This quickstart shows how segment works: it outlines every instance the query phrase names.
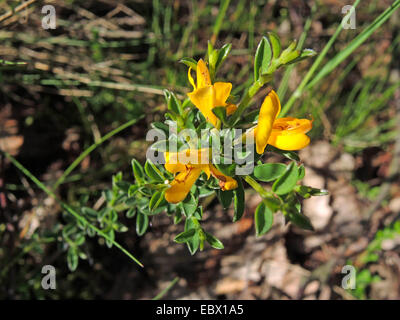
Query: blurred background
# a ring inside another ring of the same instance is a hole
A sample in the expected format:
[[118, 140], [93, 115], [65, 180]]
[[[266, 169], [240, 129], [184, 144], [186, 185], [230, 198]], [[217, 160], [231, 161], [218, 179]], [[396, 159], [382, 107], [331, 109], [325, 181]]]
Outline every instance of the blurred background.
[[[400, 299], [400, 177], [400, 47], [400, 11], [396, 11], [360, 46], [328, 75], [310, 87], [295, 101], [288, 115], [300, 117], [314, 117], [311, 145], [299, 153], [306, 167], [305, 184], [329, 190], [330, 196], [312, 198], [303, 202], [304, 212], [311, 220], [316, 230], [311, 232], [284, 225], [282, 216], [277, 214], [272, 231], [259, 238], [255, 237], [253, 213], [261, 198], [250, 189], [246, 193], [246, 211], [242, 221], [232, 224], [233, 209], [224, 211], [216, 199], [205, 206], [205, 228], [222, 240], [225, 250], [208, 248], [192, 257], [186, 247], [172, 241], [184, 228], [165, 215], [152, 216], [149, 229], [143, 237], [136, 236], [135, 220], [122, 216], [118, 218], [129, 230], [115, 235], [117, 241], [135, 255], [146, 267], [140, 268], [115, 247], [108, 248], [103, 238], [86, 236], [80, 244], [80, 258], [76, 270], [72, 272], [65, 230], [72, 219], [55, 200], [40, 189], [7, 159], [0, 155], [0, 299], [55, 299], [70, 298], [93, 299], [151, 299], [168, 287], [164, 299]], [[143, 163], [148, 145], [145, 136], [151, 122], [162, 120], [166, 107], [162, 90], [166, 87], [182, 97], [191, 89], [187, 80], [187, 68], [178, 61], [183, 57], [204, 58], [208, 39], [214, 39], [216, 48], [232, 42], [232, 52], [220, 70], [219, 77], [233, 83], [235, 94], [241, 94], [253, 77], [253, 59], [257, 43], [268, 30], [276, 31], [285, 47], [294, 39], [303, 40], [303, 47], [321, 51], [337, 29], [343, 16], [342, 7], [353, 2], [334, 0], [309, 1], [245, 0], [217, 1], [161, 0], [35, 1], [1, 1], [0, 13], [0, 149], [11, 154], [63, 201], [79, 211], [83, 198], [87, 207], [96, 208], [101, 205], [101, 191], [111, 186], [111, 175], [122, 170], [125, 181], [133, 181], [130, 163], [133, 156]], [[360, 2], [356, 10], [356, 29], [343, 29], [322, 62], [320, 69], [341, 51], [395, 1], [368, 0]], [[284, 106], [317, 57], [278, 72], [271, 85], [278, 92]], [[42, 265], [53, 265], [57, 272], [57, 290], [45, 290], [41, 288]], [[52, 4], [56, 12], [56, 29], [42, 28], [42, 6]], [[93, 143], [99, 143], [60, 184], [55, 183], [72, 162]], [[354, 266], [356, 283], [354, 291], [342, 287], [344, 265]], [[105, 134], [132, 120], [136, 122], [102, 142]], [[256, 96], [253, 108], [258, 108], [267, 91], [267, 87]]]

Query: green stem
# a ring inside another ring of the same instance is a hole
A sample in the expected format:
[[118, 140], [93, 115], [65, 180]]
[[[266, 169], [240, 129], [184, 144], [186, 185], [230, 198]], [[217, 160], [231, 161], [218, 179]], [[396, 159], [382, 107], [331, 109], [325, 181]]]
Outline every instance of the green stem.
[[4, 151], [0, 151], [0, 152], [4, 154], [6, 158], [10, 160], [13, 164], [16, 167], [29, 178], [41, 189], [49, 196], [56, 200], [60, 205], [64, 209], [71, 214], [78, 220], [87, 225], [92, 229], [98, 234], [103, 237], [109, 241], [124, 253], [135, 262], [143, 268], [143, 264], [117, 242], [109, 237], [109, 236], [95, 226], [90, 223], [83, 217], [68, 205], [57, 198], [57, 196], [40, 181], [27, 169], [24, 166], [8, 153]]
[[162, 298], [178, 281], [179, 279], [179, 277], [175, 277], [167, 287], [163, 290], [156, 296], [151, 300], [158, 300]]
[[259, 193], [261, 197], [266, 198], [274, 198], [273, 193], [266, 190], [255, 180], [250, 176], [246, 176], [244, 179], [255, 191]]
[[257, 92], [261, 89], [264, 84], [268, 82], [272, 79], [272, 75], [268, 75], [261, 77], [262, 78], [256, 81], [255, 81], [248, 90], [240, 103], [237, 110], [236, 111], [232, 116], [229, 122], [233, 126], [234, 126], [241, 116], [246, 108], [248, 107], [251, 101], [251, 100]]

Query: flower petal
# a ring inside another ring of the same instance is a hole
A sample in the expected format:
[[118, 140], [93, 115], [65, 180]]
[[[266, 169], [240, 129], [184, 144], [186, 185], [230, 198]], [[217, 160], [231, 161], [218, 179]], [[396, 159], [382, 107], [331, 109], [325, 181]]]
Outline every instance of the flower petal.
[[176, 173], [181, 172], [186, 170], [186, 166], [183, 164], [178, 162], [178, 153], [174, 152], [165, 152], [164, 155], [165, 160], [165, 164], [164, 166], [166, 170], [172, 173]]
[[237, 110], [237, 106], [234, 104], [228, 104], [226, 107], [226, 113], [228, 116], [233, 114]]
[[212, 165], [210, 165], [210, 170], [213, 176], [219, 180], [219, 185], [223, 191], [235, 189], [238, 187], [237, 181], [233, 178], [225, 175]]
[[258, 154], [263, 154], [272, 130], [274, 121], [280, 112], [281, 108], [280, 102], [278, 97], [276, 93], [272, 90], [267, 96], [264, 101], [261, 107], [259, 115], [258, 123], [257, 127], [255, 131], [256, 149]]
[[189, 66], [188, 73], [188, 79], [192, 86], [195, 91], [197, 88], [195, 84], [194, 80], [191, 74], [191, 72], [192, 68], [190, 67]]
[[285, 134], [289, 135], [293, 134], [306, 133], [312, 129], [312, 124], [313, 120], [304, 119], [300, 119], [289, 117], [285, 117], [287, 118], [282, 118], [276, 119], [273, 125], [273, 127], [272, 134], [276, 133], [281, 132], [281, 134]]
[[289, 134], [291, 135], [283, 134], [273, 134], [269, 137], [268, 144], [270, 144], [277, 148], [282, 150], [286, 150], [290, 151], [303, 149], [305, 147], [310, 143], [310, 139], [306, 134], [300, 133], [298, 134]]
[[202, 171], [201, 167], [191, 167], [186, 171], [179, 173], [171, 183], [171, 187], [165, 191], [165, 199], [170, 203], [178, 203], [184, 200], [189, 192], [191, 188], [196, 181], [200, 175]]
[[217, 82], [212, 86], [214, 87], [215, 97], [215, 105], [213, 106], [224, 106], [226, 105], [226, 101], [228, 98], [230, 94], [232, 88], [232, 84], [228, 82]]
[[212, 109], [214, 106], [214, 90], [213, 86], [205, 86], [207, 87], [200, 88], [188, 94], [189, 97], [192, 102], [202, 113], [208, 122], [212, 123], [216, 127], [218, 119], [212, 111]]
[[200, 59], [197, 64], [197, 74], [196, 72], [197, 80], [197, 89], [203, 88], [203, 87], [212, 85], [211, 84], [211, 81], [209, 72], [207, 67], [205, 63], [202, 59]]

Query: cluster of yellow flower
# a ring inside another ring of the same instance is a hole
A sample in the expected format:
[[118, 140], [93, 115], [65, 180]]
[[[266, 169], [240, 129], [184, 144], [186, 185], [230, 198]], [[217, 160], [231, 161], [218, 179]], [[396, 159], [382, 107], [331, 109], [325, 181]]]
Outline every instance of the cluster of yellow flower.
[[[312, 127], [312, 120], [292, 118], [293, 117], [278, 118], [281, 108], [280, 100], [275, 91], [271, 90], [264, 100], [260, 109], [257, 125], [247, 130], [243, 136], [243, 140], [251, 136], [255, 139], [257, 154], [263, 154], [268, 144], [282, 150], [298, 150], [307, 146], [311, 140], [306, 134]], [[217, 169], [210, 160], [210, 149], [189, 149], [179, 152], [185, 156], [192, 155], [198, 160], [186, 163], [179, 163], [180, 153], [165, 152], [165, 169], [176, 175], [165, 193], [165, 199], [171, 203], [178, 203], [185, 199], [191, 188], [202, 172], [205, 172], [208, 178], [212, 175], [220, 181], [219, 185], [223, 191], [235, 189], [238, 185], [235, 179], [224, 174]], [[191, 74], [192, 68], [188, 69], [188, 78], [194, 90], [188, 94], [191, 101], [200, 111], [204, 116], [216, 129], [220, 129], [221, 123], [212, 110], [216, 107], [225, 107], [227, 116], [233, 115], [238, 109], [236, 105], [227, 102], [231, 92], [232, 84], [228, 82], [218, 82], [212, 83], [209, 71], [204, 61], [200, 59], [197, 63], [196, 76], [196, 84]]]

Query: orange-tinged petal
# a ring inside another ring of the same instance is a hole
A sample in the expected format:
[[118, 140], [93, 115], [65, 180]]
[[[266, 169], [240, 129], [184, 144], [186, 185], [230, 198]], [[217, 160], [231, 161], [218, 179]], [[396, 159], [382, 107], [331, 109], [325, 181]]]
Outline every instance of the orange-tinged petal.
[[217, 178], [220, 182], [219, 183], [220, 186], [223, 191], [235, 189], [238, 187], [237, 181], [233, 178], [225, 175], [212, 165], [210, 165], [210, 170], [213, 176]]
[[188, 94], [191, 101], [202, 113], [208, 122], [212, 123], [216, 128], [218, 119], [212, 111], [212, 109], [214, 106], [214, 90], [213, 86], [205, 86], [207, 87], [200, 88]]
[[226, 105], [226, 101], [228, 98], [230, 94], [232, 88], [232, 84], [228, 82], [217, 82], [212, 86], [214, 87], [215, 97], [214, 106], [224, 106]]
[[183, 164], [179, 163], [173, 164], [169, 163], [165, 163], [165, 169], [171, 173], [176, 173], [181, 172], [186, 170], [186, 166]]
[[210, 151], [212, 151], [208, 148], [204, 148], [200, 149], [187, 149], [179, 152], [178, 155], [178, 162], [186, 164], [195, 165], [205, 165], [210, 163]]
[[268, 144], [270, 144], [277, 148], [282, 150], [286, 150], [290, 151], [303, 149], [305, 147], [310, 143], [310, 139], [306, 134], [300, 133], [298, 134], [289, 134], [291, 135], [283, 134], [273, 134], [269, 137]]
[[289, 117], [285, 117], [287, 118], [282, 118], [276, 119], [273, 125], [273, 127], [272, 134], [276, 133], [287, 134], [293, 134], [306, 133], [312, 129], [312, 120], [304, 119], [300, 119]]
[[189, 192], [191, 188], [196, 181], [200, 175], [202, 171], [202, 167], [189, 167], [187, 171], [182, 172], [176, 176], [174, 180], [170, 183], [171, 187], [165, 191], [165, 199], [170, 203], [178, 203], [184, 200]]
[[200, 149], [186, 149], [182, 151], [176, 152], [164, 152], [165, 162], [165, 166], [167, 170], [173, 173], [179, 172], [185, 170], [186, 165], [196, 166], [203, 165], [208, 165], [210, 162], [210, 155], [211, 149], [207, 148]]
[[228, 104], [226, 107], [226, 113], [228, 116], [233, 114], [237, 110], [237, 106], [233, 104]]
[[196, 72], [197, 80], [197, 89], [203, 88], [203, 87], [212, 85], [211, 84], [211, 80], [209, 72], [207, 67], [205, 63], [202, 59], [200, 59], [197, 64], [197, 74]]
[[165, 165], [164, 165], [166, 170], [172, 173], [176, 173], [181, 172], [186, 170], [186, 166], [183, 164], [178, 162], [178, 153], [172, 152], [165, 152], [164, 155], [165, 161]]
[[272, 130], [274, 121], [280, 112], [281, 108], [280, 102], [278, 97], [276, 93], [272, 90], [267, 96], [264, 101], [261, 107], [259, 115], [258, 123], [257, 127], [255, 131], [256, 149], [258, 154], [263, 154]]

